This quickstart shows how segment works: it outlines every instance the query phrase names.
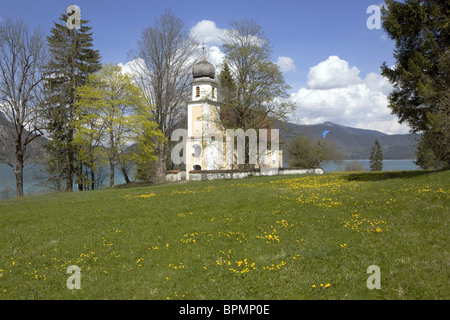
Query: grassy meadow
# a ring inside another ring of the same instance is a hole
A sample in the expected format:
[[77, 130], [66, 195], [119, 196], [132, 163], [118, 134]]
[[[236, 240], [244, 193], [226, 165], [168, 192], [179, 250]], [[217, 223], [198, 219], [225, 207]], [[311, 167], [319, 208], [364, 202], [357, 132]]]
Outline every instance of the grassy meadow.
[[[410, 171], [405, 172], [355, 173], [332, 173], [321, 175], [256, 177], [239, 180], [205, 181], [132, 188], [119, 188], [93, 192], [54, 194], [0, 201], [0, 299], [284, 299], [449, 299], [449, 242], [450, 172]], [[67, 267], [75, 265], [81, 269], [81, 289], [68, 290], [66, 283], [68, 278]], [[370, 275], [366, 269], [373, 264], [380, 267], [381, 289], [369, 290], [365, 284]]]

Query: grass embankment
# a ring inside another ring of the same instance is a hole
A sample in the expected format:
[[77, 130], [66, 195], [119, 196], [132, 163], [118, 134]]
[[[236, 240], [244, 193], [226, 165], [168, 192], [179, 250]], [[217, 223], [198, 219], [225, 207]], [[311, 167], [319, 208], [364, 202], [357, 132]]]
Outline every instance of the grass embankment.
[[[241, 180], [195, 182], [128, 189], [117, 189], [95, 192], [60, 194], [0, 201], [0, 299], [449, 299], [448, 209], [450, 202], [450, 172], [418, 172], [349, 173], [327, 174], [320, 176], [293, 176], [257, 177]], [[81, 268], [81, 290], [69, 290], [66, 285], [67, 269], [72, 264]], [[369, 290], [366, 285], [369, 265], [380, 266], [381, 289]]]

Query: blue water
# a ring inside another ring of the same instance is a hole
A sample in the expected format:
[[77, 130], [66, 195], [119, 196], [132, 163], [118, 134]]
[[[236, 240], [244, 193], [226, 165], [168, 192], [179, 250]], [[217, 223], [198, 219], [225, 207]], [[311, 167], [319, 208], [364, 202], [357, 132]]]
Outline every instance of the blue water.
[[[24, 191], [25, 195], [33, 195], [53, 192], [56, 190], [48, 183], [44, 165], [34, 164], [27, 164], [24, 168]], [[11, 198], [16, 196], [16, 191], [15, 176], [10, 167], [4, 164], [0, 164], [0, 199]], [[420, 167], [414, 164], [414, 160], [383, 160], [383, 171], [414, 170], [420, 170]], [[325, 172], [335, 172], [344, 171], [346, 164], [353, 160], [345, 160], [339, 163], [333, 162], [328, 162], [321, 165]], [[102, 187], [107, 187], [109, 183], [109, 169], [105, 167], [101, 175], [103, 179]], [[115, 184], [117, 185], [125, 183], [122, 173], [117, 169], [115, 172]], [[357, 160], [369, 171], [370, 169], [369, 164], [369, 160]], [[130, 179], [135, 180], [135, 173], [132, 171], [130, 175]], [[76, 189], [75, 184], [73, 189]]]
[[[383, 160], [383, 166], [382, 171], [400, 171], [407, 170], [405, 171], [416, 170], [421, 170], [420, 166], [418, 166], [413, 162], [416, 160]], [[324, 162], [321, 166], [325, 172], [335, 172], [344, 171], [347, 163], [351, 162], [355, 160], [345, 160], [339, 163], [335, 162]], [[368, 171], [370, 171], [370, 160], [356, 160], [360, 162], [364, 167]]]
[[[57, 191], [51, 183], [48, 182], [48, 175], [46, 172], [46, 166], [41, 164], [26, 164], [24, 167], [24, 195], [35, 195], [53, 192]], [[0, 199], [12, 198], [16, 196], [16, 185], [15, 176], [12, 170], [8, 165], [0, 164]], [[101, 171], [98, 177], [103, 188], [109, 187], [109, 168], [105, 167]], [[124, 184], [125, 180], [121, 171], [116, 166], [115, 175], [115, 185]], [[135, 178], [135, 170], [130, 170], [129, 178], [133, 181]], [[74, 184], [74, 191], [77, 191], [77, 185]]]

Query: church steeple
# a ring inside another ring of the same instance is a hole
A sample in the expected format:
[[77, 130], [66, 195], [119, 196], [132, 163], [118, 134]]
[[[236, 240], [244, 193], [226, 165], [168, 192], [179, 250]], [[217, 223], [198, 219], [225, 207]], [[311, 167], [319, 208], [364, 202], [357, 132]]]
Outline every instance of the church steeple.
[[215, 68], [212, 64], [207, 61], [205, 54], [205, 47], [203, 47], [202, 50], [202, 55], [197, 63], [194, 64], [193, 69], [193, 75], [194, 79], [196, 79], [206, 77], [212, 79], [216, 78], [215, 77]]

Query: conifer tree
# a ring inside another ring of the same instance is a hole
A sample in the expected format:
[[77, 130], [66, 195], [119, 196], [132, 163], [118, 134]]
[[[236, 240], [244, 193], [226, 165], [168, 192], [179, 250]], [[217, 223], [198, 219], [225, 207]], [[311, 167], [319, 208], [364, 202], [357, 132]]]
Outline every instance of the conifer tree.
[[[46, 80], [45, 84], [46, 96], [45, 116], [47, 124], [47, 130], [50, 136], [51, 140], [47, 146], [51, 158], [48, 169], [51, 177], [55, 181], [59, 188], [68, 191], [73, 191], [73, 182], [75, 177], [82, 178], [82, 164], [77, 161], [77, 151], [73, 143], [75, 131], [73, 122], [76, 113], [75, 90], [86, 82], [88, 76], [101, 68], [99, 50], [93, 50], [91, 27], [85, 26], [89, 21], [81, 20], [79, 29], [75, 28], [71, 29], [67, 27], [68, 15], [62, 14], [51, 30], [51, 36], [47, 37], [47, 40], [51, 58], [46, 68]], [[79, 190], [83, 185], [79, 183]]]
[[386, 0], [383, 10], [383, 27], [391, 39], [395, 41], [395, 49], [394, 53], [395, 63], [393, 67], [388, 67], [385, 62], [382, 66], [382, 73], [393, 85], [393, 89], [389, 97], [389, 106], [393, 113], [399, 117], [400, 123], [407, 123], [414, 133], [423, 132], [418, 148], [418, 164], [423, 167], [430, 166], [440, 168], [450, 167], [450, 124], [449, 97], [448, 93], [450, 85], [450, 6], [448, 1], [436, 0], [410, 0], [402, 1]]
[[378, 141], [378, 139], [376, 139], [372, 148], [369, 160], [370, 160], [370, 167], [371, 171], [381, 171], [383, 166], [383, 155], [381, 147]]

